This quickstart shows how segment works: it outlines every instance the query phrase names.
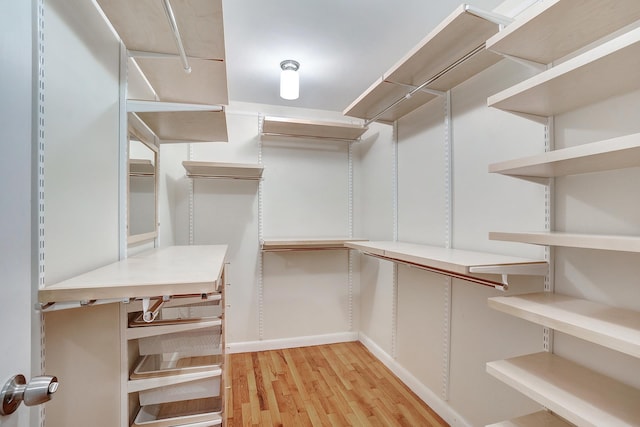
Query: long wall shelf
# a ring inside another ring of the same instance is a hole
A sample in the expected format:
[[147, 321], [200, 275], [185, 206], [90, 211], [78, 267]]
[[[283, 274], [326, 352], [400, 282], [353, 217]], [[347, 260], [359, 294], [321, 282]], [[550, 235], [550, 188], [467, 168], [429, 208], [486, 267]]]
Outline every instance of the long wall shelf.
[[586, 173], [640, 166], [640, 133], [620, 137], [548, 152], [538, 155], [506, 161], [489, 165], [489, 172], [519, 177], [535, 177], [544, 178]]
[[632, 252], [640, 252], [640, 237], [613, 235], [605, 235], [583, 234], [559, 232], [489, 232], [489, 239], [494, 240], [507, 241], [543, 245], [582, 248], [617, 251]]
[[360, 125], [345, 123], [320, 121], [274, 117], [265, 117], [263, 123], [262, 134], [266, 135], [298, 137], [305, 137], [323, 139], [353, 141], [359, 139], [368, 128]]
[[606, 99], [613, 96], [633, 91], [640, 88], [640, 27], [617, 37], [571, 59], [488, 98], [488, 105], [508, 111], [539, 116], [550, 116], [562, 113]]
[[640, 18], [640, 3], [636, 0], [548, 0], [543, 2], [539, 2], [528, 9], [511, 24], [487, 41], [487, 48], [496, 52], [517, 57], [544, 64], [548, 64], [632, 23]]
[[640, 390], [636, 389], [548, 352], [543, 352], [509, 359], [487, 363], [487, 372], [569, 421], [580, 426], [640, 426]]
[[319, 238], [297, 239], [291, 239], [284, 238], [280, 239], [266, 239], [261, 242], [261, 249], [266, 252], [285, 251], [318, 250], [325, 250], [348, 249], [349, 245], [348, 242], [358, 241], [362, 241], [362, 240], [350, 238]]
[[572, 427], [573, 425], [565, 421], [559, 417], [547, 411], [540, 411], [523, 416], [507, 421], [505, 421], [488, 425], [485, 427], [564, 427]]
[[384, 122], [392, 122], [405, 115], [438, 96], [424, 91], [418, 91], [386, 112], [383, 111], [403, 98], [414, 89], [430, 81], [424, 88], [439, 91], [445, 91], [457, 85], [499, 61], [501, 57], [484, 49], [485, 40], [498, 32], [499, 25], [475, 14], [473, 8], [464, 4], [460, 6], [359, 97], [343, 111], [345, 115], [370, 120], [374, 119]]
[[537, 293], [514, 296], [489, 298], [488, 303], [491, 308], [577, 337], [640, 358], [640, 312], [618, 308], [586, 300], [553, 293]]
[[182, 164], [185, 169], [187, 177], [192, 178], [206, 178], [229, 179], [252, 180], [260, 180], [264, 169], [262, 165], [258, 164], [229, 163], [213, 162], [189, 161], [183, 161]]

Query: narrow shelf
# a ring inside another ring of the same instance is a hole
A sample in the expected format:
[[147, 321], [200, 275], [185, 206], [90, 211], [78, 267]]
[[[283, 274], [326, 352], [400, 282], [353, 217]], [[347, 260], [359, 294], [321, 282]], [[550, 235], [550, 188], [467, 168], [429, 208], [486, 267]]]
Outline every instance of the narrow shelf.
[[206, 427], [222, 424], [222, 403], [221, 398], [212, 398], [194, 399], [169, 403], [143, 406], [140, 409], [131, 427], [171, 427], [175, 426], [190, 427]]
[[135, 113], [140, 119], [159, 139], [161, 143], [213, 142], [227, 142], [228, 138], [225, 111], [158, 111], [156, 112], [141, 112]]
[[587, 300], [551, 293], [536, 293], [516, 296], [488, 298], [488, 303], [491, 308], [577, 337], [630, 355], [640, 358], [640, 312], [626, 309], [617, 308]]
[[[161, 1], [153, 0], [97, 0], [98, 4], [117, 32], [128, 50], [146, 52], [178, 55], [176, 43], [166, 14]], [[172, 1], [171, 4], [185, 49], [187, 56], [195, 58], [225, 60], [225, 51], [222, 0], [211, 0], [209, 1]]]
[[[452, 88], [499, 61], [502, 57], [484, 49], [485, 40], [497, 33], [499, 28], [498, 24], [475, 15], [471, 7], [463, 3], [388, 71], [343, 111], [345, 115], [370, 120], [400, 99], [404, 98], [413, 89], [434, 78], [432, 83], [425, 85], [428, 90], [445, 91]], [[391, 109], [376, 119], [381, 121], [392, 122], [434, 98], [435, 94], [418, 91], [408, 100]], [[464, 61], [460, 61], [477, 48], [478, 52]]]
[[559, 232], [489, 232], [489, 239], [494, 240], [507, 241], [543, 245], [582, 248], [629, 252], [640, 252], [640, 237], [630, 236], [583, 234]]
[[545, 261], [480, 252], [468, 251], [400, 242], [384, 241], [374, 241], [372, 242], [349, 242], [344, 245], [350, 248], [359, 250], [366, 254], [395, 262], [404, 263], [431, 271], [494, 287], [506, 285], [472, 276], [472, 274], [498, 274], [545, 275], [548, 270], [548, 265]]
[[363, 126], [349, 123], [329, 122], [286, 118], [272, 117], [265, 117], [262, 131], [263, 135], [291, 136], [298, 137], [306, 137], [324, 139], [352, 141], [357, 140], [368, 128]]
[[488, 425], [485, 427], [563, 427], [572, 427], [573, 425], [565, 421], [559, 417], [547, 411], [540, 411], [510, 420]]
[[151, 177], [155, 175], [155, 168], [152, 161], [148, 159], [129, 159], [129, 176], [149, 176]]
[[550, 116], [562, 113], [640, 88], [640, 81], [637, 77], [640, 73], [640, 28], [637, 28], [554, 67], [488, 98], [488, 105], [508, 111], [539, 116]]
[[128, 393], [137, 392], [167, 386], [185, 383], [198, 380], [215, 377], [219, 377], [222, 375], [222, 371], [220, 367], [215, 367], [204, 371], [183, 373], [171, 375], [164, 375], [138, 379], [132, 379], [128, 381], [127, 387]]
[[172, 295], [203, 294], [215, 292], [223, 270], [227, 249], [227, 245], [217, 245], [197, 246], [175, 246], [148, 251], [140, 254], [58, 283], [46, 286], [38, 291], [38, 299], [40, 303], [50, 303], [76, 301], [88, 301], [106, 299], [117, 299]]
[[640, 391], [596, 372], [547, 352], [543, 352], [504, 360], [487, 363], [487, 372], [512, 387], [569, 421], [582, 426], [640, 426]]
[[210, 178], [229, 179], [252, 180], [259, 180], [263, 172], [263, 166], [259, 164], [225, 163], [215, 162], [183, 161], [182, 164], [186, 171], [186, 175], [191, 178]]
[[307, 239], [266, 239], [261, 242], [261, 249], [266, 252], [271, 251], [290, 251], [313, 250], [323, 250], [348, 249], [348, 245], [347, 242], [357, 241], [361, 241], [361, 239], [346, 238], [311, 238]]
[[130, 340], [143, 338], [174, 333], [192, 331], [199, 329], [218, 327], [222, 326], [222, 319], [216, 319], [214, 320], [206, 320], [198, 322], [167, 325], [154, 325], [152, 321], [148, 327], [130, 327], [126, 329], [126, 339]]
[[548, 64], [632, 23], [640, 18], [640, 3], [636, 0], [550, 0], [535, 4], [504, 29], [487, 41], [487, 48], [496, 52], [517, 57], [544, 64]]
[[640, 133], [630, 135], [548, 152], [538, 155], [506, 161], [489, 165], [489, 172], [519, 177], [533, 177], [544, 178], [619, 169], [640, 166]]
[[146, 355], [141, 357], [130, 376], [130, 380], [136, 380], [177, 375], [181, 374], [205, 372], [221, 368], [223, 361], [223, 356], [220, 354], [216, 355], [189, 357], [177, 357], [167, 361], [164, 354], [159, 354], [155, 355]]

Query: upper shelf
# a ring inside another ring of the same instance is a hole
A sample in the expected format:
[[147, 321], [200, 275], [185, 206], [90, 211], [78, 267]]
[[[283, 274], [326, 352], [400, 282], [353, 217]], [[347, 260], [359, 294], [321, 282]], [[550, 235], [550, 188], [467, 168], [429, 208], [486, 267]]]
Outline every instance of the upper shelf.
[[263, 123], [263, 127], [262, 131], [263, 135], [289, 136], [351, 141], [358, 139], [368, 128], [358, 125], [348, 123], [328, 122], [297, 119], [272, 117], [265, 117]]
[[545, 275], [549, 269], [546, 261], [495, 254], [452, 249], [401, 242], [383, 241], [374, 241], [372, 242], [349, 242], [345, 244], [348, 248], [357, 249], [367, 254], [397, 262], [418, 266], [437, 272], [492, 286], [498, 286], [494, 283], [481, 283], [471, 274], [506, 274]]
[[221, 277], [226, 256], [227, 245], [209, 245], [207, 246], [175, 246], [152, 250], [97, 269], [53, 285], [49, 285], [39, 290], [38, 299], [40, 303], [45, 303], [150, 297], [161, 296], [199, 294], [205, 294], [214, 292]]
[[[178, 55], [176, 44], [166, 13], [161, 1], [157, 0], [97, 0], [99, 5], [123, 41], [128, 50]], [[187, 56], [193, 58], [225, 60], [225, 50], [222, 5], [222, 0], [171, 0], [171, 5], [185, 50]]]
[[224, 110], [202, 111], [194, 110], [192, 111], [153, 111], [130, 113], [138, 117], [143, 124], [158, 138], [160, 143], [212, 142], [227, 142], [228, 138], [225, 111]]
[[152, 161], [148, 159], [129, 159], [129, 176], [155, 176], [155, 168]]
[[[349, 106], [344, 111], [345, 115], [369, 120], [374, 119], [387, 122], [394, 121], [434, 98], [434, 94], [421, 91], [415, 92], [411, 97], [379, 116], [385, 109], [406, 96], [412, 89], [432, 80], [425, 88], [440, 91], [445, 91], [452, 88], [499, 61], [501, 57], [484, 49], [485, 40], [498, 32], [499, 25], [475, 14], [477, 12], [468, 5], [464, 4], [460, 6]], [[474, 51], [478, 52], [469, 56]], [[468, 56], [466, 60], [460, 61]]]
[[497, 297], [489, 298], [488, 303], [490, 307], [514, 316], [527, 320], [630, 355], [640, 359], [640, 312], [631, 310], [618, 308], [582, 299], [546, 292], [506, 297]]
[[183, 161], [182, 164], [186, 171], [187, 176], [191, 178], [215, 178], [230, 179], [259, 180], [263, 172], [263, 166], [259, 164], [225, 163], [215, 162], [188, 161]]
[[511, 24], [487, 41], [487, 49], [544, 64], [548, 64], [632, 23], [640, 18], [640, 3], [636, 0], [548, 0], [543, 2], [539, 2], [528, 9]]
[[261, 242], [261, 249], [264, 251], [290, 251], [313, 250], [323, 250], [344, 249], [348, 249], [349, 245], [346, 242], [361, 241], [363, 239], [345, 238], [309, 238], [307, 239], [266, 239]]
[[494, 240], [517, 242], [543, 245], [582, 248], [629, 252], [640, 252], [640, 237], [613, 235], [603, 235], [583, 234], [560, 232], [489, 232], [489, 239]]
[[528, 79], [488, 98], [488, 105], [508, 111], [539, 116], [553, 116], [618, 95], [637, 90], [640, 85], [640, 27], [628, 32]]
[[501, 162], [489, 165], [489, 172], [519, 177], [533, 177], [544, 178], [611, 170], [640, 166], [640, 133], [596, 142], [548, 152], [533, 156]]

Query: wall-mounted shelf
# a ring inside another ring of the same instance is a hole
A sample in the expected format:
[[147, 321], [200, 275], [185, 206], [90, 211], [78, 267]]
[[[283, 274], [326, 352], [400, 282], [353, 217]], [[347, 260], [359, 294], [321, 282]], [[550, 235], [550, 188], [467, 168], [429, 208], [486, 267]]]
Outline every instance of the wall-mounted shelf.
[[129, 159], [129, 176], [149, 176], [151, 177], [155, 175], [155, 168], [152, 161], [148, 159]]
[[139, 118], [159, 139], [159, 143], [180, 143], [203, 142], [227, 142], [228, 138], [225, 111], [157, 111], [155, 112], [141, 112], [135, 113]]
[[205, 294], [215, 292], [222, 274], [227, 249], [227, 245], [209, 245], [207, 246], [176, 246], [152, 250], [123, 260], [44, 288], [39, 290], [38, 299], [40, 303], [51, 303], [71, 301], [84, 301], [194, 294]]
[[489, 286], [504, 288], [507, 284], [483, 279], [471, 275], [476, 274], [496, 274], [505, 275], [509, 274], [524, 275], [545, 275], [548, 270], [548, 265], [545, 261], [480, 252], [452, 249], [401, 242], [383, 241], [375, 241], [373, 242], [349, 242], [345, 245], [350, 248], [359, 250], [366, 254], [394, 262], [407, 264], [438, 273]]
[[259, 164], [225, 163], [215, 162], [183, 161], [182, 164], [185, 169], [187, 177], [194, 178], [208, 178], [229, 179], [252, 180], [259, 180], [263, 172], [263, 166]]
[[539, 116], [550, 116], [562, 113], [606, 99], [613, 96], [637, 90], [640, 86], [640, 27], [611, 40], [518, 84], [488, 98], [488, 105], [508, 111]]
[[543, 352], [504, 360], [487, 363], [487, 372], [574, 424], [585, 426], [640, 426], [640, 391], [620, 382], [547, 352]]
[[507, 241], [543, 245], [569, 247], [630, 252], [640, 252], [640, 237], [613, 235], [605, 235], [583, 234], [559, 232], [489, 232], [489, 239], [494, 240]]
[[551, 0], [539, 2], [528, 9], [511, 24], [487, 41], [487, 49], [503, 54], [525, 59], [543, 64], [548, 64], [632, 23], [640, 18], [640, 2], [633, 0]]
[[362, 239], [346, 238], [319, 238], [297, 239], [284, 239], [266, 239], [261, 242], [261, 249], [266, 252], [283, 251], [321, 250], [330, 250], [347, 249], [350, 247], [346, 242], [363, 241]]
[[640, 133], [596, 142], [548, 152], [533, 156], [501, 162], [489, 165], [489, 172], [519, 177], [533, 177], [544, 178], [611, 170], [640, 166]]
[[[499, 61], [501, 57], [484, 49], [485, 41], [500, 30], [498, 23], [479, 17], [480, 13], [470, 6], [463, 4], [444, 20], [397, 63], [343, 111], [345, 115], [370, 120], [377, 120], [385, 122], [392, 122], [434, 98], [438, 95], [418, 90], [407, 100], [401, 102], [392, 108], [389, 108], [416, 88], [427, 83], [424, 88], [437, 91], [445, 91], [452, 88]], [[497, 21], [502, 17], [494, 16]]]
[[336, 140], [353, 141], [358, 139], [368, 128], [361, 125], [347, 123], [331, 122], [297, 119], [273, 117], [265, 117], [263, 123], [262, 134], [269, 136], [279, 136], [302, 137]]
[[540, 426], [549, 427], [572, 427], [573, 425], [565, 421], [559, 417], [547, 411], [539, 411], [534, 413], [523, 416], [510, 420], [488, 425], [485, 427], [542, 427]]
[[640, 358], [640, 312], [618, 308], [582, 299], [551, 293], [537, 293], [506, 297], [497, 297], [489, 298], [488, 303], [490, 307], [503, 312], [577, 337]]

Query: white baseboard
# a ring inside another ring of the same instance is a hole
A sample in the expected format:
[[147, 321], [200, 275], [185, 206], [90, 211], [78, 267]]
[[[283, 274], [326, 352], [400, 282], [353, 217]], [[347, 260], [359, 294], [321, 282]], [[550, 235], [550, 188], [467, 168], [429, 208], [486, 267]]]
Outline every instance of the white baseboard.
[[357, 332], [344, 332], [339, 333], [311, 336], [266, 340], [232, 343], [227, 343], [227, 353], [239, 353], [261, 351], [272, 350], [329, 344], [344, 342], [357, 341], [359, 336]]
[[403, 367], [372, 340], [362, 333], [359, 333], [359, 339], [371, 353], [393, 372], [395, 375], [421, 399], [448, 423], [453, 427], [471, 427], [473, 426], [459, 414], [445, 401], [430, 389], [423, 384], [407, 370]]

